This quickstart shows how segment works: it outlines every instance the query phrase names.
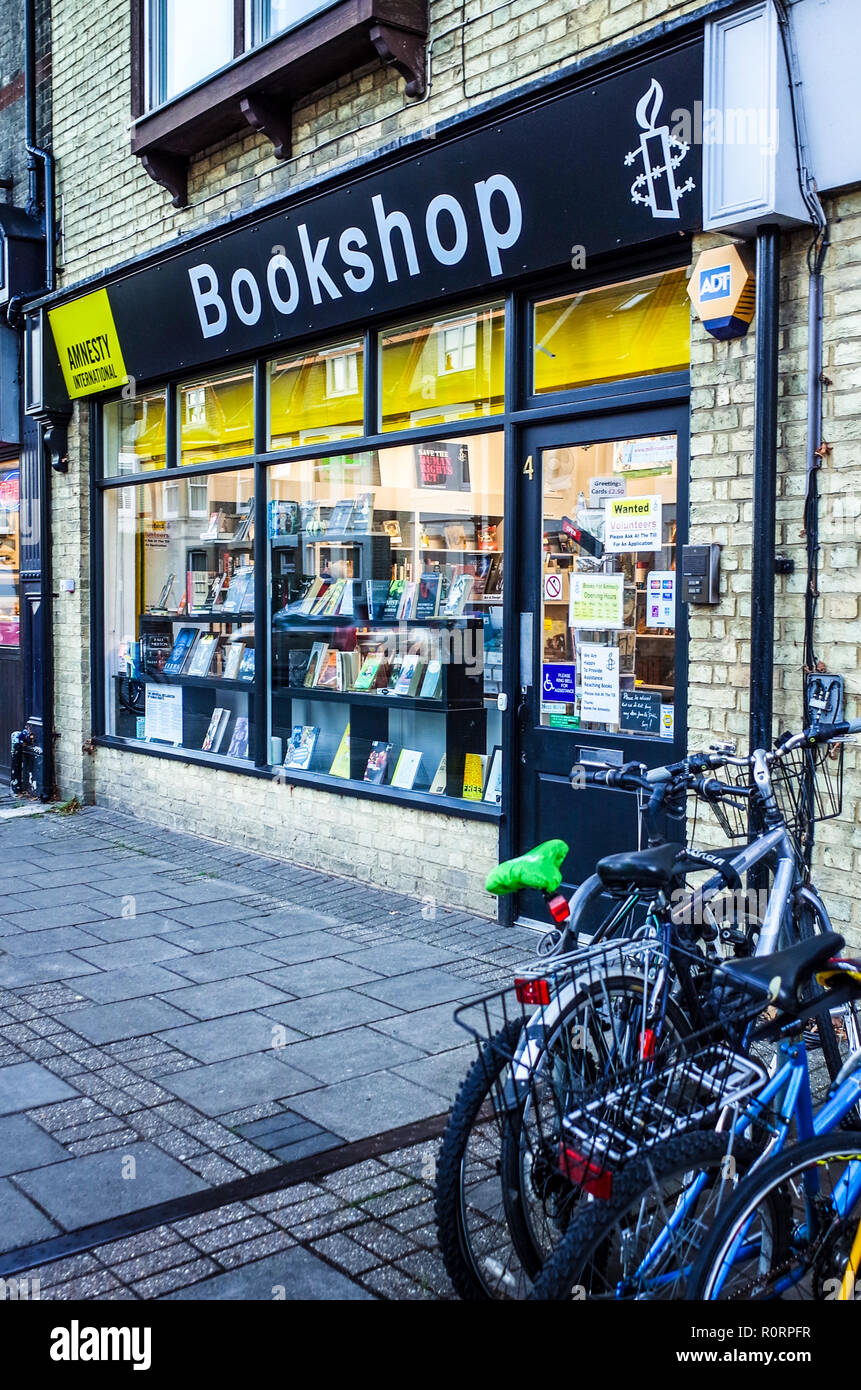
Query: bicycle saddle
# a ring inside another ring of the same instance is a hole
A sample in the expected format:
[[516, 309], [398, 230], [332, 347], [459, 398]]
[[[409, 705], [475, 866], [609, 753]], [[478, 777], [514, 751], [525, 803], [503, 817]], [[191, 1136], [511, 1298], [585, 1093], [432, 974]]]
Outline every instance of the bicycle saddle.
[[721, 974], [742, 985], [757, 987], [770, 994], [780, 1011], [793, 1015], [799, 1007], [798, 993], [802, 986], [844, 946], [844, 940], [839, 934], [832, 932], [818, 935], [767, 956], [740, 958], [727, 962], [721, 966]]
[[562, 881], [561, 866], [569, 851], [569, 846], [562, 840], [557, 839], [544, 842], [525, 854], [501, 863], [492, 870], [486, 880], [485, 887], [488, 892], [495, 895], [503, 895], [526, 889], [533, 889], [549, 893], [556, 892]]
[[666, 888], [681, 878], [684, 866], [676, 862], [685, 852], [685, 847], [678, 843], [669, 843], [644, 850], [610, 855], [598, 861], [596, 871], [605, 887], [617, 889], [635, 886], [658, 888]]

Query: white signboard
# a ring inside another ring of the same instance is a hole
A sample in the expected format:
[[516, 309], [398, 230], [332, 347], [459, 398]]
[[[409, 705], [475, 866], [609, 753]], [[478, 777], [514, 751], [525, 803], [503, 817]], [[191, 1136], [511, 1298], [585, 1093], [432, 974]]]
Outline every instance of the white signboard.
[[589, 480], [589, 507], [601, 507], [607, 498], [624, 497], [626, 493], [626, 484], [624, 478], [620, 477], [593, 476]]
[[569, 615], [569, 627], [576, 629], [582, 628], [596, 630], [619, 629], [623, 627], [624, 575], [584, 574], [574, 574], [570, 580]]
[[675, 572], [655, 570], [648, 573], [646, 592], [646, 626], [654, 628], [675, 627]]
[[607, 499], [605, 503], [605, 525], [604, 548], [606, 553], [622, 553], [640, 551], [659, 551], [662, 547], [662, 501], [659, 495], [650, 496]]
[[147, 685], [146, 690], [145, 719], [145, 740], [164, 741], [178, 746], [182, 744], [183, 733], [182, 726], [182, 688], [157, 685]]
[[675, 464], [677, 455], [677, 443], [675, 434], [670, 434], [620, 441], [614, 443], [614, 472], [622, 474], [638, 473], [642, 474], [670, 472]]
[[618, 724], [620, 716], [620, 698], [619, 653], [616, 647], [585, 643], [579, 646], [581, 703], [580, 714], [581, 721]]

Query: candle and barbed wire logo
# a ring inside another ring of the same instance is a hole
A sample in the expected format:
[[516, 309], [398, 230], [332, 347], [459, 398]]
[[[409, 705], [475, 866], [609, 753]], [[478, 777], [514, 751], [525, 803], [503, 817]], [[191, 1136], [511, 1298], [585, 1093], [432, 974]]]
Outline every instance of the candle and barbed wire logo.
[[679, 199], [696, 187], [691, 177], [681, 184], [677, 180], [675, 171], [681, 166], [690, 149], [690, 144], [672, 134], [668, 125], [657, 125], [665, 95], [661, 84], [653, 78], [649, 88], [636, 106], [636, 118], [641, 130], [639, 146], [627, 154], [624, 162], [627, 167], [633, 166], [642, 159], [643, 167], [631, 187], [632, 202], [649, 206], [653, 218], [679, 219]]

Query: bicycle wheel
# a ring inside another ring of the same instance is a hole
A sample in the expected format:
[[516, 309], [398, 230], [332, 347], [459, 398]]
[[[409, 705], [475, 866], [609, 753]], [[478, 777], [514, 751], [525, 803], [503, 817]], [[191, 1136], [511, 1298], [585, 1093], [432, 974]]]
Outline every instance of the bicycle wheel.
[[[597, 1300], [663, 1300], [684, 1298], [688, 1273], [712, 1221], [727, 1204], [741, 1176], [749, 1171], [761, 1151], [755, 1145], [712, 1131], [700, 1131], [677, 1136], [651, 1148], [614, 1179], [610, 1200], [584, 1202], [534, 1285], [530, 1297], [540, 1301]], [[786, 1239], [785, 1223], [781, 1224], [782, 1239]]]
[[513, 1019], [484, 1045], [460, 1087], [440, 1146], [435, 1179], [435, 1212], [438, 1238], [446, 1270], [459, 1297], [468, 1301], [523, 1297], [526, 1280], [508, 1232], [500, 1183], [501, 1119], [497, 1092], [500, 1080], [516, 1047], [522, 1025], [521, 1019]]
[[[535, 1068], [526, 1105], [506, 1114], [502, 1137], [501, 1169], [506, 1215], [513, 1245], [526, 1272], [534, 1279], [566, 1230], [580, 1197], [580, 1190], [564, 1179], [558, 1166], [562, 1116], [575, 1106], [578, 1094], [592, 1085], [597, 1077], [626, 1071], [638, 1057], [644, 1026], [644, 983], [641, 975], [612, 977], [592, 984], [574, 999]], [[672, 1047], [691, 1032], [691, 1025], [674, 1000], [666, 999], [661, 1047]]]
[[[856, 1137], [836, 1132], [792, 1147], [774, 1157], [746, 1179], [710, 1231], [689, 1280], [687, 1298], [713, 1301], [764, 1299], [826, 1300], [861, 1296], [861, 1286], [856, 1290], [856, 1282], [861, 1276], [861, 1144]], [[781, 1203], [790, 1213], [788, 1237], [779, 1248], [773, 1240], [771, 1212]]]

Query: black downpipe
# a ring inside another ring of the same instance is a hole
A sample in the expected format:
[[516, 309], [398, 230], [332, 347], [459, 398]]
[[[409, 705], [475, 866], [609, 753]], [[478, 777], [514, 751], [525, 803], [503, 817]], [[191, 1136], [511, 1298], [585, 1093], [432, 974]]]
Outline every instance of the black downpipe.
[[780, 261], [780, 231], [774, 225], [759, 229], [757, 241], [756, 302], [757, 306], [752, 579], [750, 679], [750, 749], [771, 747], [773, 714], [774, 616], [777, 461], [778, 349]]
[[38, 173], [38, 164], [42, 164], [43, 176], [42, 200], [44, 204], [45, 239], [46, 243], [45, 290], [51, 293], [55, 288], [55, 243], [56, 239], [54, 162], [51, 154], [36, 145], [36, 37], [35, 0], [26, 0], [25, 23], [24, 85], [25, 89], [25, 146], [28, 158], [28, 201], [26, 211], [32, 216], [38, 215], [40, 204]]

